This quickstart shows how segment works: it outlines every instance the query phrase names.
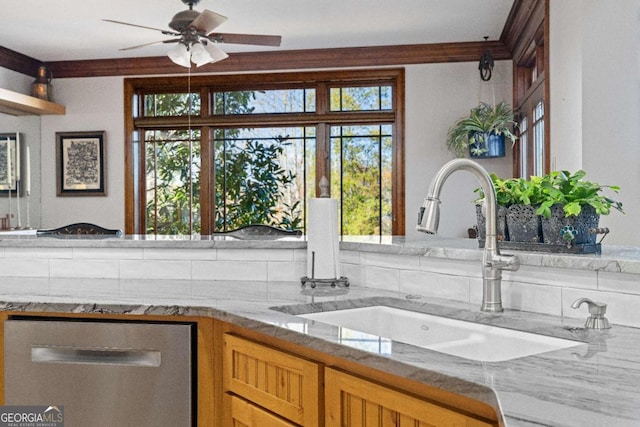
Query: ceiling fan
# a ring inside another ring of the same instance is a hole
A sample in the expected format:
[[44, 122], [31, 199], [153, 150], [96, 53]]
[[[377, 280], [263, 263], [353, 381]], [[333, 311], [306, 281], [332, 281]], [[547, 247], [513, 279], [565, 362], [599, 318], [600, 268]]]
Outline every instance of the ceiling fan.
[[124, 48], [119, 50], [130, 50], [162, 43], [166, 44], [175, 43], [175, 47], [169, 50], [168, 55], [173, 62], [184, 67], [190, 68], [192, 62], [198, 67], [207, 63], [221, 61], [229, 56], [216, 45], [220, 43], [242, 44], [272, 46], [280, 46], [282, 36], [270, 35], [215, 33], [211, 32], [228, 19], [226, 17], [208, 10], [201, 12], [194, 10], [193, 6], [197, 5], [200, 0], [181, 0], [189, 9], [176, 13], [168, 25], [171, 28], [166, 30], [109, 19], [103, 21], [158, 31], [165, 35], [176, 37], [170, 39]]

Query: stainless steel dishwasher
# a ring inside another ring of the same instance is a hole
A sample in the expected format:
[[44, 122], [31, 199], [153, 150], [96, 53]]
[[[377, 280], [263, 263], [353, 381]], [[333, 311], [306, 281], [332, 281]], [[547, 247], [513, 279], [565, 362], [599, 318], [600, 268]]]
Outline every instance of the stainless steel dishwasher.
[[5, 405], [55, 405], [64, 407], [64, 427], [102, 427], [106, 426], [129, 427], [188, 427], [195, 426], [194, 395], [192, 381], [194, 366], [192, 350], [195, 328], [193, 324], [77, 321], [66, 319], [39, 319], [31, 318], [11, 318], [5, 322]]

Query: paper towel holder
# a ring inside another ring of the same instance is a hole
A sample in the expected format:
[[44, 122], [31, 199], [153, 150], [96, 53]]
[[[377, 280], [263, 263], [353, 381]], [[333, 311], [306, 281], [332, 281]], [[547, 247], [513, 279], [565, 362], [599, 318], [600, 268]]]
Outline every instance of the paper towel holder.
[[311, 277], [305, 276], [301, 277], [301, 282], [302, 288], [306, 288], [307, 284], [312, 288], [310, 289], [315, 289], [319, 284], [321, 287], [340, 288], [348, 288], [350, 285], [348, 278], [343, 276], [339, 278], [319, 279], [314, 277], [315, 263], [315, 252], [311, 252]]
[[307, 285], [309, 285], [311, 289], [315, 289], [318, 287], [328, 287], [336, 289], [341, 288], [348, 288], [350, 285], [348, 278], [344, 277], [333, 279], [320, 279], [310, 278], [305, 276], [301, 278], [301, 282], [302, 288], [306, 288]]
[[[311, 267], [311, 277], [305, 276], [301, 278], [301, 285], [303, 290], [302, 293], [323, 290], [327, 292], [334, 292], [341, 289], [341, 293], [345, 293], [348, 291], [349, 281], [346, 277], [320, 279], [315, 277], [315, 265], [316, 267], [315, 251], [311, 251], [311, 257], [310, 261]], [[322, 176], [319, 182], [319, 187], [320, 191], [319, 198], [330, 198], [329, 185], [329, 181], [326, 176]], [[305, 290], [308, 284], [310, 286], [310, 290]]]

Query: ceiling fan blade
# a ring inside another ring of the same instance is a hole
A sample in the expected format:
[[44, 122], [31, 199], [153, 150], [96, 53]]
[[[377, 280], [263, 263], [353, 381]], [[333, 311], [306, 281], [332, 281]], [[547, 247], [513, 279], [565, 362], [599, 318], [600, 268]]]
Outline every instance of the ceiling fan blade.
[[157, 41], [143, 44], [119, 49], [120, 51], [124, 51], [136, 49], [154, 45], [158, 44], [162, 44], [179, 42], [182, 39], [171, 39], [169, 40]]
[[227, 17], [208, 10], [204, 10], [197, 18], [193, 20], [189, 26], [196, 28], [199, 33], [203, 34], [207, 34], [227, 20]]
[[166, 35], [180, 35], [180, 33], [168, 30], [145, 26], [134, 24], [108, 19], [103, 19], [103, 21], [113, 23], [130, 26], [157, 31], [158, 31]]
[[275, 35], [240, 34], [224, 33], [209, 33], [207, 38], [215, 42], [221, 43], [234, 44], [263, 45], [261, 46], [280, 46], [281, 42], [281, 36]]

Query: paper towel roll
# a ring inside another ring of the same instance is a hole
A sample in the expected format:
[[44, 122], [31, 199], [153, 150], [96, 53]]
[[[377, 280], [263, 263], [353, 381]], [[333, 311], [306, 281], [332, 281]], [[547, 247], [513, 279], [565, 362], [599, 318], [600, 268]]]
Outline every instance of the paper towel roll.
[[307, 277], [313, 279], [337, 279], [341, 277], [339, 252], [338, 209], [337, 200], [329, 198], [314, 198], [309, 200], [308, 216], [307, 247]]

